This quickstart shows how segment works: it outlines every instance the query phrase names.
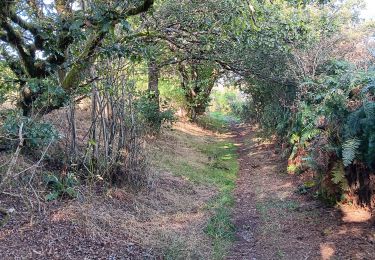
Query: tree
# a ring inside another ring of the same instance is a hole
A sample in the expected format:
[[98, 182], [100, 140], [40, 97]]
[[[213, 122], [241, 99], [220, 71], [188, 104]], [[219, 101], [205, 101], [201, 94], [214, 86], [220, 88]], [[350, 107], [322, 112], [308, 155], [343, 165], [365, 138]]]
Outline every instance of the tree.
[[[9, 1], [3, 0], [0, 12], [0, 22], [1, 58], [5, 60], [18, 79], [20, 95], [19, 105], [22, 109], [25, 116], [31, 114], [33, 102], [42, 95], [45, 89], [39, 81], [48, 77], [57, 75], [59, 87], [65, 92], [70, 93], [77, 91], [85, 73], [98, 56], [98, 50], [109, 34], [113, 34], [116, 26], [121, 25], [126, 28], [130, 25], [127, 20], [131, 17], [136, 16], [150, 9], [154, 1], [150, 0], [119, 1], [115, 0], [107, 1], [96, 1], [54, 0], [51, 4], [47, 4], [43, 1], [34, 0], [26, 1]], [[138, 34], [129, 34], [122, 40], [125, 44], [127, 39], [139, 36]], [[57, 104], [53, 106], [44, 107], [45, 112], [63, 105]]]
[[[158, 94], [157, 85], [157, 72], [166, 66], [173, 66], [181, 80], [181, 86], [186, 94], [186, 101], [188, 105], [190, 117], [194, 117], [204, 112], [208, 102], [211, 90], [218, 76], [219, 67], [217, 65], [221, 59], [214, 51], [219, 44], [223, 39], [227, 39], [229, 33], [233, 28], [237, 15], [244, 6], [248, 9], [247, 5], [243, 1], [233, 0], [184, 1], [168, 0], [158, 2], [152, 15], [144, 17], [142, 22], [149, 32], [149, 36], [143, 39], [151, 51], [151, 58], [148, 57], [149, 79], [149, 88], [154, 94]], [[158, 46], [158, 50], [155, 50], [154, 46]]]
[[187, 104], [188, 108], [188, 113], [191, 119], [195, 120], [197, 116], [202, 115], [205, 111], [207, 107], [210, 100], [210, 94], [213, 87], [220, 74], [218, 66], [214, 63], [195, 61], [191, 61], [187, 63], [179, 63], [179, 70], [181, 77], [181, 86], [184, 91]]

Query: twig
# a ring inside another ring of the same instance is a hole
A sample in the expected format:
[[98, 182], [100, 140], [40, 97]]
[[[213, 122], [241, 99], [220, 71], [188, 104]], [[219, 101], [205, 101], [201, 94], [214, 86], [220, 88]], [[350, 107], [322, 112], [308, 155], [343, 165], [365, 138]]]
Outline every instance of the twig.
[[38, 168], [40, 164], [43, 160], [49, 148], [52, 143], [52, 142], [51, 140], [47, 147], [43, 152], [41, 158], [37, 161], [38, 162], [29, 167], [15, 174], [15, 176], [19, 176], [21, 174], [30, 170], [34, 168]]
[[8, 179], [12, 172], [13, 168], [16, 163], [18, 159], [19, 154], [23, 146], [24, 140], [22, 132], [23, 132], [23, 122], [22, 122], [19, 129], [19, 143], [16, 150], [15, 154], [13, 155], [11, 160], [7, 171], [4, 178], [0, 184], [0, 189], [1, 189], [7, 179]]
[[23, 199], [24, 198], [20, 195], [8, 192], [3, 191], [2, 193], [1, 191], [2, 194], [14, 197], [21, 198]]

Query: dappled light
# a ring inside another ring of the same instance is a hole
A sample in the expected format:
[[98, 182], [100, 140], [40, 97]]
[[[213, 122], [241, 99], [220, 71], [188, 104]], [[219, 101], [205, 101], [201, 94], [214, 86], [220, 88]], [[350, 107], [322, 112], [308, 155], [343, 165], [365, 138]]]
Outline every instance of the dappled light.
[[327, 260], [332, 259], [333, 255], [334, 257], [335, 249], [334, 245], [330, 244], [326, 243], [328, 244], [323, 244], [319, 247], [321, 247], [321, 257], [323, 260]]
[[369, 0], [109, 0], [23, 0], [19, 1], [1, 1], [0, 14], [0, 259], [124, 259], [251, 260], [288, 259], [375, 259], [375, 21]]
[[370, 211], [368, 209], [360, 208], [348, 205], [341, 205], [340, 208], [341, 211], [343, 216], [342, 218], [343, 222], [351, 223], [366, 222], [370, 221], [372, 217], [372, 215]]

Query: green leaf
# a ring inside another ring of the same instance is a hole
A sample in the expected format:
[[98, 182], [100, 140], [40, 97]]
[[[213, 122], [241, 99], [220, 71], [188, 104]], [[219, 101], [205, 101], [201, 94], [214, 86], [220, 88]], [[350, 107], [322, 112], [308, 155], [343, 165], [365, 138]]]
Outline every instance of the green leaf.
[[48, 186], [49, 185], [54, 185], [60, 182], [58, 178], [54, 175], [50, 174], [46, 176], [45, 177], [44, 179]]
[[129, 31], [131, 30], [131, 26], [129, 22], [125, 20], [122, 20], [121, 23], [122, 29], [125, 31]]
[[361, 141], [357, 138], [353, 138], [348, 140], [342, 145], [343, 152], [342, 150], [342, 156], [343, 162], [345, 167], [350, 165], [353, 161], [355, 158], [361, 143]]
[[51, 201], [55, 200], [59, 197], [60, 193], [61, 192], [55, 191], [53, 192], [52, 192], [45, 196], [45, 200], [47, 201]]
[[83, 20], [79, 19], [77, 20], [76, 20], [70, 25], [69, 29], [70, 31], [79, 30], [83, 24]]
[[345, 174], [343, 165], [339, 164], [332, 170], [332, 182], [336, 184], [340, 184], [344, 179], [345, 181]]
[[77, 193], [76, 189], [75, 191], [73, 187], [69, 187], [65, 189], [65, 193], [70, 197], [73, 198], [77, 197]]

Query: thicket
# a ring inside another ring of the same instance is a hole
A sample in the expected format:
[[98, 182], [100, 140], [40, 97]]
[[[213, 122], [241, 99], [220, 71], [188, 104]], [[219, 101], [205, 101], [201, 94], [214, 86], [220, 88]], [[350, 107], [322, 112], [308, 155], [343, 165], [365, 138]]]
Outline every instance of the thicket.
[[[331, 62], [321, 68], [321, 73], [316, 80], [304, 83], [295, 105], [292, 109], [286, 109], [276, 122], [275, 126], [282, 134], [283, 142], [289, 144], [288, 173], [302, 173], [310, 170], [314, 172], [316, 185], [318, 189], [318, 195], [332, 202], [347, 200], [352, 200], [359, 195], [360, 202], [366, 204], [372, 203], [372, 184], [368, 176], [374, 173], [374, 117], [375, 109], [373, 84], [374, 72], [370, 70], [366, 72], [355, 69], [346, 62]], [[351, 189], [352, 198], [345, 197]], [[361, 190], [367, 190], [363, 194]]]
[[[249, 53], [259, 62], [258, 67], [254, 67], [255, 73], [246, 79], [248, 84], [244, 89], [250, 96], [248, 103], [248, 118], [254, 122], [259, 123], [263, 136], [277, 139], [288, 162], [287, 171], [292, 174], [304, 174], [312, 178], [300, 187], [303, 192], [310, 189], [318, 196], [331, 203], [346, 201], [367, 205], [374, 205], [374, 171], [375, 147], [374, 138], [375, 134], [374, 71], [373, 41], [372, 24], [365, 24], [358, 19], [356, 6], [351, 3], [344, 3], [337, 6], [328, 4], [319, 8], [315, 5], [307, 5], [302, 8], [279, 2], [280, 12], [266, 20], [258, 21], [258, 27], [273, 28], [267, 32], [260, 32], [253, 37], [261, 48], [261, 53], [250, 47]], [[264, 12], [269, 12], [277, 5], [272, 5]], [[278, 28], [274, 26], [270, 27], [270, 22], [274, 25], [281, 24]], [[273, 63], [263, 64], [272, 59]]]

